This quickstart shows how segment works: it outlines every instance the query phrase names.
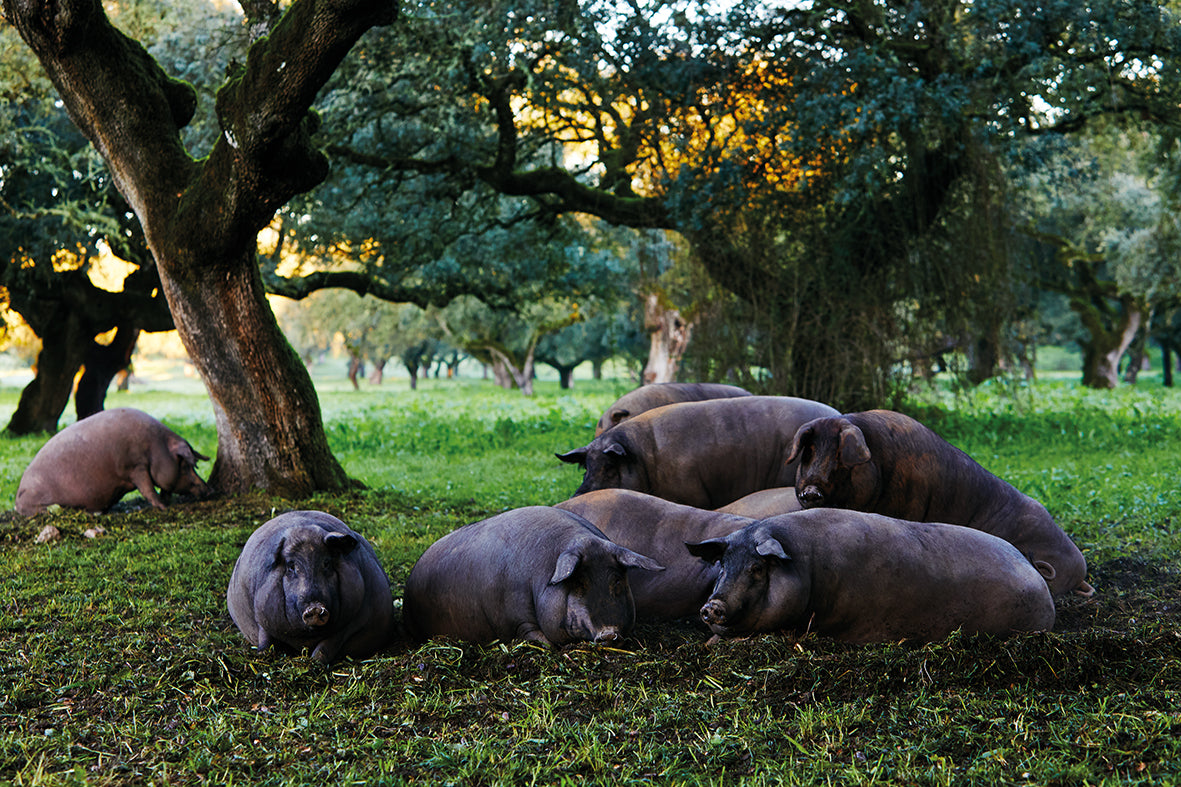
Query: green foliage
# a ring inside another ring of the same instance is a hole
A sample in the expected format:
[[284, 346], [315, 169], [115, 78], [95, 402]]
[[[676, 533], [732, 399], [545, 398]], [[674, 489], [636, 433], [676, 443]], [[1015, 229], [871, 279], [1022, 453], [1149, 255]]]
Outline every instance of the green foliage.
[[[290, 506], [328, 510], [361, 530], [374, 545], [399, 596], [408, 570], [427, 545], [450, 530], [508, 507], [561, 500], [578, 479], [551, 454], [589, 440], [597, 415], [621, 392], [611, 383], [583, 383], [570, 395], [545, 382], [528, 401], [485, 382], [425, 383], [418, 392], [359, 391], [321, 381], [321, 397], [332, 448], [369, 489], [296, 501], [251, 495], [151, 510], [133, 497], [105, 517], [68, 513], [29, 520], [0, 514], [0, 569], [7, 578], [0, 620], [0, 781], [16, 784], [452, 782], [456, 783], [1035, 784], [1167, 784], [1181, 772], [1181, 619], [1176, 597], [1180, 557], [1174, 447], [1181, 434], [1181, 398], [1144, 377], [1138, 388], [1100, 394], [1069, 384], [1045, 383], [1012, 391], [991, 383], [967, 394], [932, 393], [909, 408], [992, 470], [1043, 499], [1088, 555], [1095, 600], [1061, 599], [1056, 631], [1001, 640], [957, 635], [937, 644], [850, 646], [812, 637], [761, 636], [704, 648], [705, 633], [693, 624], [643, 624], [623, 647], [576, 646], [553, 652], [528, 644], [401, 643], [376, 658], [321, 668], [308, 658], [259, 653], [244, 643], [225, 611], [224, 590], [240, 547], [255, 527]], [[207, 400], [194, 394], [130, 393], [121, 402], [151, 410], [209, 454], [217, 437]], [[0, 443], [4, 482], [37, 447], [33, 438]], [[38, 547], [31, 539], [47, 521], [61, 528], [63, 540]], [[80, 532], [98, 523], [107, 533], [91, 541]], [[6, 390], [0, 401], [11, 407], [16, 391]]]

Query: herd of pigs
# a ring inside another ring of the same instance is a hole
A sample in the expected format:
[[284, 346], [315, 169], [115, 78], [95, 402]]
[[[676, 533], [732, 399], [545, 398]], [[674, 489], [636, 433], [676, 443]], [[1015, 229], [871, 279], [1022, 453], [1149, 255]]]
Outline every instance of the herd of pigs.
[[[583, 640], [612, 642], [624, 636], [637, 620], [673, 620], [697, 615], [717, 638], [776, 631], [827, 636], [850, 642], [937, 641], [956, 631], [1000, 635], [1053, 628], [1056, 595], [1091, 593], [1084, 556], [1041, 504], [1000, 479], [911, 417], [883, 410], [844, 414], [820, 402], [790, 397], [754, 396], [735, 386], [704, 384], [646, 385], [620, 398], [603, 414], [591, 443], [557, 457], [585, 467], [585, 478], [573, 497], [556, 505], [519, 508], [456, 529], [427, 548], [407, 577], [399, 626], [389, 583], [370, 543], [340, 520], [320, 511], [289, 511], [266, 522], [249, 537], [233, 569], [227, 594], [228, 613], [247, 640], [260, 649], [307, 650], [320, 662], [374, 655], [403, 633], [415, 642], [441, 637], [481, 642], [522, 639], [557, 645]], [[97, 413], [66, 428], [46, 442], [23, 473], [14, 504], [19, 513], [32, 516], [54, 505], [103, 512], [134, 488], [157, 509], [172, 492], [205, 497], [209, 490], [194, 470], [201, 457], [186, 441], [145, 412], [124, 408]]]

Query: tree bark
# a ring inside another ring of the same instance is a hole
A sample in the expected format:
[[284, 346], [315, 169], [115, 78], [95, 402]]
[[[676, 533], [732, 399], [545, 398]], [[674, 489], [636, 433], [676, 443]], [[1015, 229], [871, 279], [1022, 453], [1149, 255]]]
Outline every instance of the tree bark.
[[645, 326], [650, 334], [651, 341], [648, 361], [643, 372], [643, 384], [675, 382], [679, 363], [689, 344], [692, 331], [692, 324], [684, 320], [678, 310], [667, 307], [662, 303], [659, 294], [653, 293], [647, 297], [645, 307]]
[[314, 97], [361, 34], [374, 25], [394, 22], [398, 5], [388, 0], [296, 0], [269, 33], [251, 48], [247, 61], [218, 93], [216, 108], [222, 132], [208, 157], [197, 163], [184, 150], [179, 132], [192, 118], [197, 98], [191, 86], [168, 77], [142, 46], [111, 26], [99, 0], [2, 0], [5, 14], [39, 58], [75, 123], [103, 155], [116, 185], [140, 220], [179, 334], [213, 401], [220, 443], [209, 485], [229, 494], [257, 487], [292, 497], [349, 486], [349, 480], [329, 449], [311, 376], [282, 333], [267, 303], [257, 262], [256, 236], [283, 203], [320, 182], [327, 172], [327, 161], [309, 140], [317, 121], [308, 111]]

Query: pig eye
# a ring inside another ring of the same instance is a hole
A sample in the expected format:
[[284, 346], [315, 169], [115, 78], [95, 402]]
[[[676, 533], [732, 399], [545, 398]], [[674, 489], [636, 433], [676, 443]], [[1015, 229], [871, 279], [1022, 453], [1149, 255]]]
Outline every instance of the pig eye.
[[334, 562], [329, 558], [325, 558], [321, 563], [321, 568], [324, 573], [332, 573], [334, 570]]
[[613, 577], [609, 583], [609, 587], [610, 593], [614, 596], [620, 596], [625, 594], [627, 587], [625, 580], [621, 577]]
[[285, 567], [286, 574], [293, 577], [298, 575], [298, 566], [294, 563], [287, 563]]
[[750, 566], [749, 572], [750, 576], [756, 580], [761, 579], [766, 575], [766, 568], [765, 564], [761, 562], [758, 562]]

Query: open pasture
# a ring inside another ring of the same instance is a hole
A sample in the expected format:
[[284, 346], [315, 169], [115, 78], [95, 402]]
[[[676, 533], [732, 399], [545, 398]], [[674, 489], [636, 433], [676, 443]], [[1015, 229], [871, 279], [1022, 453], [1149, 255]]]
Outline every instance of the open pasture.
[[[580, 473], [553, 455], [589, 442], [596, 418], [623, 388], [582, 381], [569, 394], [544, 381], [533, 400], [475, 381], [428, 381], [415, 393], [396, 382], [355, 392], [333, 382], [321, 387], [321, 403], [335, 453], [365, 490], [292, 502], [260, 495], [179, 505], [157, 513], [132, 494], [110, 515], [71, 513], [24, 520], [9, 511], [0, 517], [0, 784], [695, 783], [798, 784], [1173, 784], [1181, 777], [1181, 495], [1178, 487], [1181, 396], [1146, 378], [1138, 388], [1107, 393], [1081, 391], [1072, 383], [1045, 383], [1015, 392], [980, 390], [965, 398], [922, 396], [907, 409], [989, 469], [1045, 503], [1090, 561], [1094, 599], [1062, 598], [1055, 631], [1003, 640], [955, 635], [937, 644], [852, 646], [819, 639], [764, 636], [707, 647], [702, 626], [642, 624], [621, 647], [582, 645], [552, 652], [533, 645], [400, 644], [376, 658], [321, 668], [310, 659], [254, 652], [232, 625], [223, 599], [233, 562], [250, 531], [282, 509], [315, 508], [337, 515], [372, 541], [399, 599], [407, 572], [426, 546], [453, 528], [509, 508], [558, 502], [579, 485]], [[152, 412], [209, 456], [217, 447], [212, 412], [200, 393], [150, 391], [110, 396], [108, 406], [132, 405]], [[41, 437], [0, 442], [0, 508], [10, 510], [19, 474], [42, 442]], [[51, 518], [64, 537], [52, 545], [34, 545], [33, 536]], [[0, 412], [9, 413], [19, 391], [0, 390]], [[106, 534], [87, 540], [81, 532], [97, 524]]]

